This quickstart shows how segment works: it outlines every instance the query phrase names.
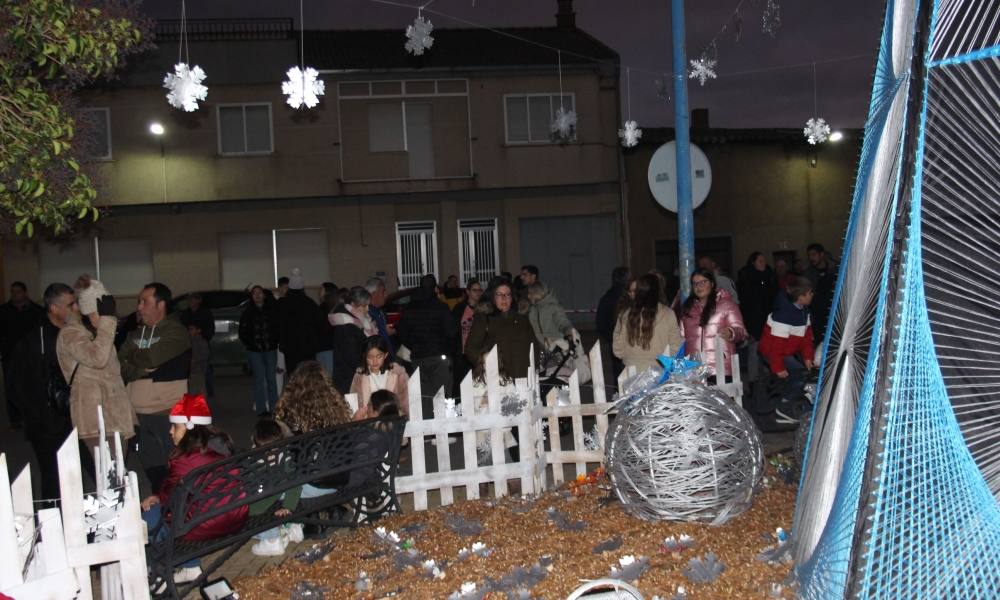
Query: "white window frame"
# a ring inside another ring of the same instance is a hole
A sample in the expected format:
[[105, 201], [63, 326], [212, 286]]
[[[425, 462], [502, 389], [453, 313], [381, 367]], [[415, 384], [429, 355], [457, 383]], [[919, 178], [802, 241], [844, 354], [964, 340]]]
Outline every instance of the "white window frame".
[[[221, 103], [216, 105], [217, 147], [219, 155], [224, 156], [257, 156], [274, 154], [273, 113], [271, 102], [245, 102], [243, 103]], [[247, 140], [245, 109], [251, 106], [266, 106], [268, 111], [269, 145], [269, 150], [260, 150], [236, 152], [223, 152], [222, 141], [221, 110], [227, 108], [239, 107], [243, 109], [243, 147], [246, 148], [246, 138]]]
[[[419, 277], [429, 273], [438, 277], [438, 262], [439, 254], [438, 247], [437, 222], [432, 220], [426, 221], [400, 221], [395, 223], [396, 250], [397, 260], [397, 276], [400, 289], [419, 286]], [[422, 237], [429, 233], [431, 237], [431, 247], [433, 251], [433, 257], [426, 257], [427, 244], [423, 240], [419, 246], [421, 253], [420, 260], [423, 272], [419, 274], [404, 273], [403, 248], [401, 241], [402, 234], [411, 234], [419, 231]], [[409, 286], [405, 278], [412, 278], [417, 277], [416, 282]]]
[[[561, 96], [566, 96], [572, 98], [572, 105], [569, 110], [576, 110], [576, 100], [574, 92], [565, 92], [561, 94], [558, 92], [551, 93], [512, 93], [503, 95], [504, 127], [506, 145], [518, 146], [529, 145], [562, 144], [563, 142], [554, 141], [549, 137], [543, 140], [531, 140], [531, 135], [530, 98], [535, 97], [548, 97], [550, 100], [550, 113], [554, 115], [555, 105], [552, 99], [557, 99]], [[525, 98], [529, 140], [525, 141], [509, 140], [509, 129], [507, 103], [508, 98]], [[569, 141], [572, 143], [577, 141], [577, 131]], [[553, 119], [550, 117], [549, 122]]]
[[[498, 218], [479, 218], [459, 219], [457, 223], [459, 248], [458, 254], [459, 262], [460, 284], [464, 287], [472, 276], [479, 278], [481, 283], [489, 283], [478, 276], [480, 269], [476, 269], [475, 246], [470, 247], [473, 262], [471, 266], [465, 264], [464, 235], [466, 231], [472, 232], [477, 231], [491, 231], [492, 235], [494, 258], [494, 269], [493, 276], [500, 275], [500, 253], [498, 231]], [[487, 223], [493, 224], [489, 227]]]
[[107, 154], [103, 156], [87, 156], [87, 160], [100, 161], [108, 161], [113, 160], [110, 108], [108, 107], [86, 107], [81, 109], [81, 112], [96, 112], [100, 111], [106, 113], [106, 119], [105, 121], [107, 125], [106, 133], [107, 147]]

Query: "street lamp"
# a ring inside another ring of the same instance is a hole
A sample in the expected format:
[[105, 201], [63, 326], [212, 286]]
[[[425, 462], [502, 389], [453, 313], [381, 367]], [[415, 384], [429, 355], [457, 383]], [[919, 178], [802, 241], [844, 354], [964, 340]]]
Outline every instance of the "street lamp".
[[834, 131], [829, 137], [829, 141], [833, 142], [837, 142], [841, 141], [844, 137], [844, 134], [840, 131]]
[[163, 187], [163, 202], [167, 202], [167, 179], [165, 155], [165, 150], [163, 140], [163, 136], [165, 132], [164, 126], [158, 122], [152, 122], [149, 126], [149, 132], [156, 137], [159, 142], [161, 161], [161, 167]]

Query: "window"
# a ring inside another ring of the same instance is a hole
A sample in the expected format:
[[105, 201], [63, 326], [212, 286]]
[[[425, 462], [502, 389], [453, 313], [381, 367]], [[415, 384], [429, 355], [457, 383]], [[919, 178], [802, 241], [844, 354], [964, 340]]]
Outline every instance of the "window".
[[396, 222], [397, 257], [399, 284], [401, 288], [415, 287], [419, 285], [421, 277], [426, 274], [433, 274], [437, 277], [436, 232], [436, 222], [431, 221], [423, 222]]
[[81, 112], [79, 128], [81, 134], [82, 154], [92, 160], [112, 160], [110, 121], [110, 108], [84, 108]]
[[575, 96], [571, 94], [562, 95], [562, 103], [558, 94], [519, 94], [505, 96], [506, 141], [511, 144], [528, 143], [546, 143], [551, 142], [551, 124], [555, 117], [556, 111], [562, 106], [566, 111], [575, 110]]
[[403, 104], [400, 100], [395, 102], [376, 102], [368, 105], [369, 152], [375, 152], [406, 151], [406, 142], [404, 130]]
[[271, 118], [271, 103], [259, 103], [257, 104], [222, 105], [217, 106], [218, 114], [219, 136], [219, 153], [225, 155], [236, 155], [269, 153], [273, 152]]
[[330, 271], [329, 255], [326, 229], [279, 229], [260, 232], [221, 234], [219, 240], [222, 287], [229, 290], [241, 290], [253, 285], [277, 285], [277, 279], [281, 276], [289, 276], [293, 268], [299, 268], [308, 288], [315, 288], [328, 279]]
[[39, 247], [40, 276], [43, 289], [51, 283], [58, 282], [73, 285], [80, 275], [88, 274], [102, 281], [111, 293], [117, 296], [136, 296], [145, 284], [154, 280], [151, 240], [138, 238], [112, 239], [88, 238], [79, 238], [50, 242], [40, 242]]
[[460, 245], [460, 277], [461, 285], [465, 286], [470, 279], [475, 278], [486, 285], [493, 277], [500, 274], [498, 254], [497, 219], [470, 219], [458, 221]]

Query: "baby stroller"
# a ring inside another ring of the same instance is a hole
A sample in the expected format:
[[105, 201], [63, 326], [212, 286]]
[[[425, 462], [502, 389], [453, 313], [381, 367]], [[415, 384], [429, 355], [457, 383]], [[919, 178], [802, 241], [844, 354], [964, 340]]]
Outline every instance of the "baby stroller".
[[588, 358], [583, 349], [583, 345], [578, 331], [573, 329], [568, 339], [562, 339], [548, 343], [546, 348], [542, 351], [538, 366], [539, 381], [543, 400], [547, 397], [549, 390], [566, 386], [574, 370], [577, 371], [580, 385], [591, 381], [591, 372]]

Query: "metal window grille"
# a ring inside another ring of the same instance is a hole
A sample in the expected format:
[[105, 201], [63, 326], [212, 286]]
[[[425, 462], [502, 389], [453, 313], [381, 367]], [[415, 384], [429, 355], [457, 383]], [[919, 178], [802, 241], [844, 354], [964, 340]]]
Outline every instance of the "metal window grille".
[[459, 230], [460, 247], [459, 258], [460, 262], [461, 284], [465, 286], [472, 277], [485, 284], [493, 277], [500, 273], [498, 254], [498, 235], [496, 219], [473, 219], [471, 220], [460, 220], [458, 224]]
[[422, 221], [420, 222], [396, 222], [397, 258], [399, 284], [401, 288], [416, 287], [419, 283], [422, 276], [426, 274], [438, 275], [436, 221]]

